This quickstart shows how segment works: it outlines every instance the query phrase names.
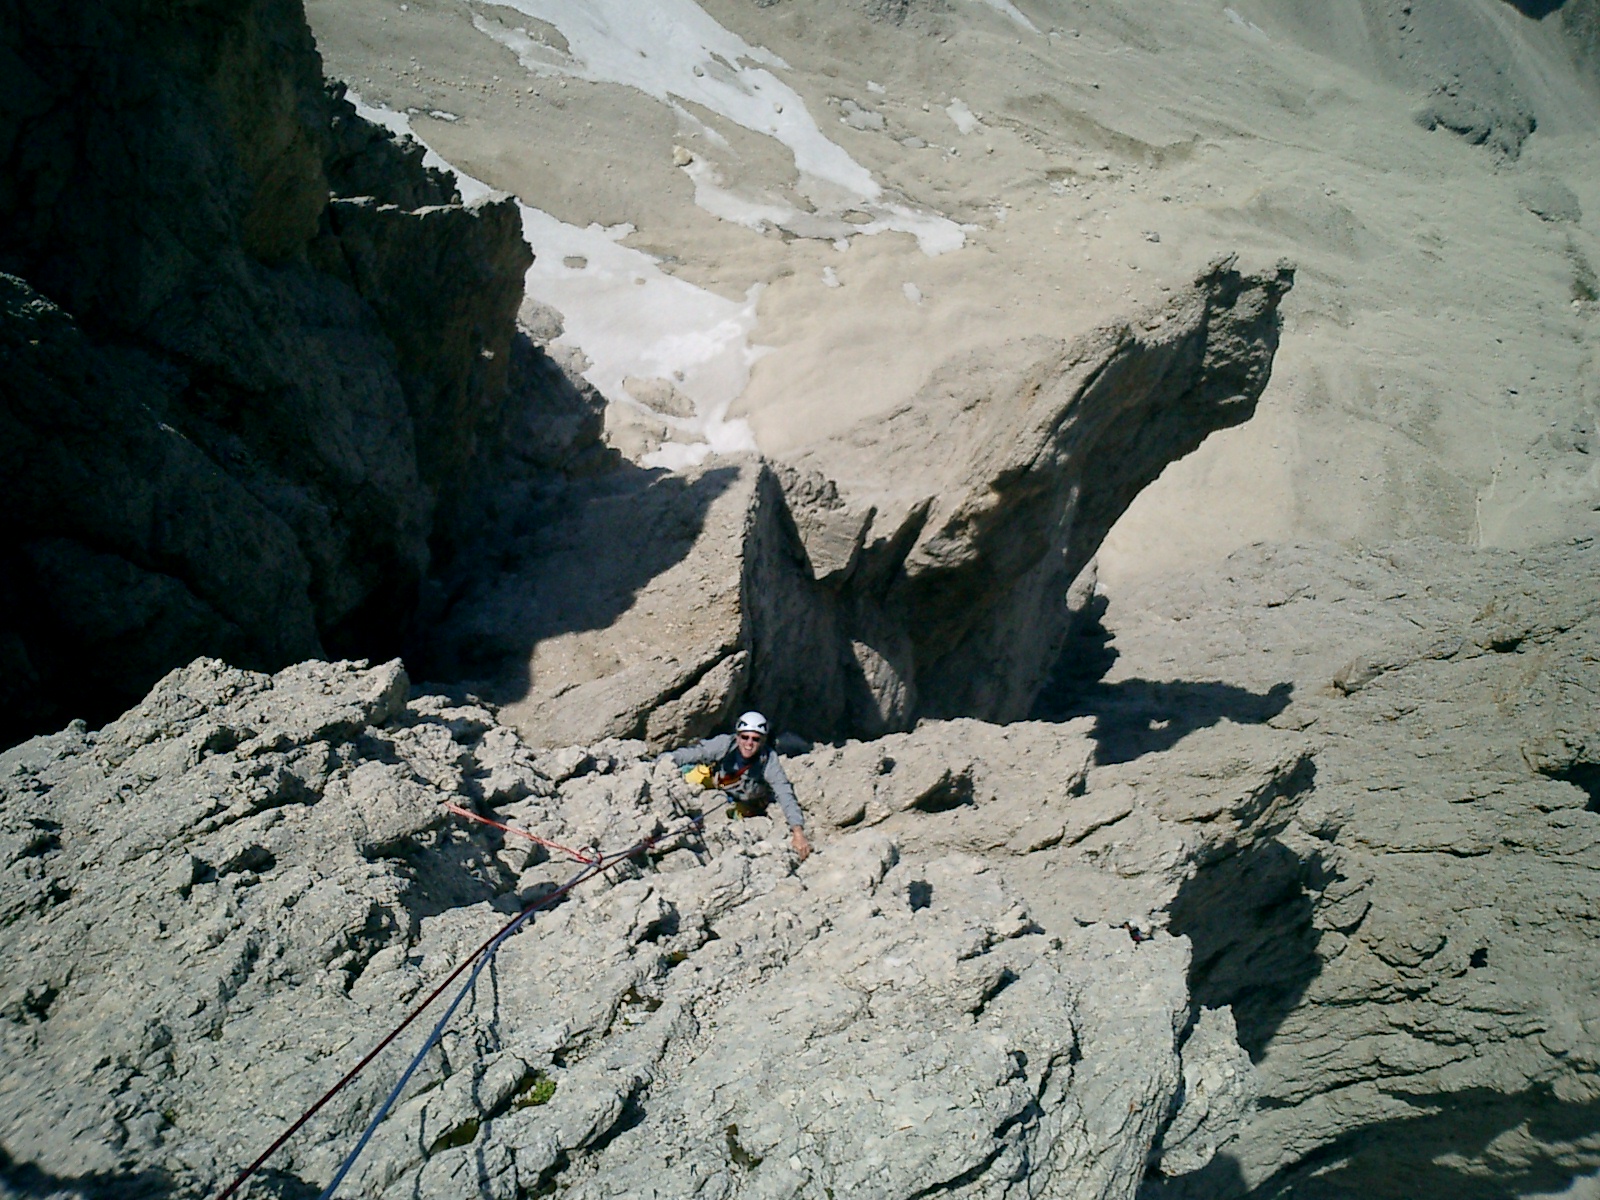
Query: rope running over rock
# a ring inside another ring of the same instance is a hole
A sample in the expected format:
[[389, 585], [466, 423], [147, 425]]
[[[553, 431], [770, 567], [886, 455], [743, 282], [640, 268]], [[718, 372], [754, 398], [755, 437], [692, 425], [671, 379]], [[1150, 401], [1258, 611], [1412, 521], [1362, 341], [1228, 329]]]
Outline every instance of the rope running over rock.
[[305, 1123], [345, 1088], [470, 966], [472, 973], [419, 1050], [319, 1199], [328, 1200], [351, 1169], [415, 1070], [442, 1034], [448, 1020], [473, 987], [479, 974], [491, 961], [503, 942], [539, 910], [549, 907], [572, 890], [620, 862], [650, 850], [669, 839], [692, 832], [704, 823], [704, 814], [696, 815], [677, 827], [640, 840], [625, 849], [606, 855], [597, 850], [575, 851], [447, 804], [446, 808], [461, 815], [515, 833], [568, 854], [584, 865], [561, 886], [533, 901], [453, 969], [441, 983], [341, 1079], [298, 1118], [216, 1198], [229, 1200]]
[[593, 848], [575, 849], [547, 839], [522, 829], [498, 822], [450, 802], [442, 804], [446, 810], [470, 820], [489, 826], [525, 839], [549, 849], [558, 851], [580, 863], [593, 864], [601, 858], [599, 851]]

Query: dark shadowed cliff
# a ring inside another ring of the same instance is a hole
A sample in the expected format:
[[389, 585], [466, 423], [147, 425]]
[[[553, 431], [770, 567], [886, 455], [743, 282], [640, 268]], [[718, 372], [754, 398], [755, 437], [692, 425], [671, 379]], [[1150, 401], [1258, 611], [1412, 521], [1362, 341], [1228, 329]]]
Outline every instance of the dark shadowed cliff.
[[92, 5], [0, 5], [0, 476], [8, 517], [0, 534], [0, 708], [10, 740], [78, 716], [100, 719], [123, 708], [168, 670], [202, 652], [263, 668], [322, 654], [391, 654], [415, 610], [421, 579], [471, 525], [467, 495], [549, 373], [514, 325], [529, 255], [511, 199], [463, 205], [450, 177], [421, 166], [422, 150], [366, 123], [323, 77], [319, 57], [297, 0], [175, 4], [114, 0]]

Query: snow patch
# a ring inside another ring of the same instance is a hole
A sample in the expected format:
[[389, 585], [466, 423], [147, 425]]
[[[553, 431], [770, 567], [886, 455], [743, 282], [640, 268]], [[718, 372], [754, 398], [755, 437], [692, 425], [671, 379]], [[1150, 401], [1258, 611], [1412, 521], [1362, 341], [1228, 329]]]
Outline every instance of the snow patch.
[[1242, 30], [1257, 36], [1261, 39], [1268, 40], [1268, 35], [1257, 25], [1253, 22], [1249, 21], [1232, 8], [1224, 8], [1224, 13], [1231, 23]]
[[[760, 348], [751, 345], [760, 286], [752, 286], [742, 300], [731, 300], [664, 273], [654, 257], [621, 244], [631, 225], [574, 227], [519, 201], [524, 235], [536, 257], [525, 278], [526, 294], [562, 313], [564, 332], [555, 344], [576, 347], [592, 364], [583, 376], [611, 403], [638, 404], [623, 385], [628, 377], [666, 380], [694, 403], [694, 417], [664, 417], [678, 436], [641, 461], [642, 465], [681, 469], [714, 454], [756, 450], [755, 441], [746, 421], [726, 419], [729, 407], [743, 392]], [[456, 168], [428, 147], [424, 164], [454, 173], [463, 199], [469, 204], [499, 193]], [[365, 104], [353, 91], [347, 94], [361, 116], [402, 136], [416, 137], [405, 115]]]
[[457, 180], [457, 188], [465, 204], [472, 204], [486, 197], [498, 194], [494, 189], [455, 168], [439, 155], [422, 139], [415, 134], [406, 115], [384, 108], [366, 104], [354, 90], [349, 89], [346, 96], [361, 117], [387, 129], [398, 137], [410, 138], [425, 148], [423, 164], [428, 167], [451, 172]]
[[964, 101], [957, 97], [952, 97], [950, 104], [946, 106], [945, 111], [957, 128], [960, 134], [967, 135], [978, 129], [980, 123], [978, 118]]
[[827, 226], [830, 216], [855, 208], [877, 219], [851, 228], [849, 234], [801, 231], [808, 223], [796, 208], [784, 219], [756, 213], [772, 206], [758, 201], [735, 202], [726, 186], [696, 182], [697, 201], [717, 216], [747, 224], [757, 221], [778, 225], [802, 237], [834, 238], [895, 230], [912, 233], [930, 257], [964, 245], [963, 227], [946, 218], [883, 199], [883, 189], [867, 170], [821, 131], [799, 94], [772, 73], [789, 65], [770, 50], [750, 44], [715, 21], [691, 0], [654, 0], [647, 6], [632, 0], [489, 0], [495, 7], [508, 9], [553, 26], [568, 44], [564, 50], [533, 38], [525, 31], [476, 14], [473, 25], [482, 33], [512, 50], [526, 70], [542, 76], [562, 76], [632, 87], [684, 113], [686, 103], [697, 105], [749, 130], [775, 138], [791, 151], [799, 177], [796, 189], [824, 213], [817, 219]]
[[829, 241], [837, 248], [847, 246], [849, 237], [895, 231], [913, 235], [926, 256], [933, 257], [962, 248], [967, 230], [973, 228], [896, 203], [864, 205], [858, 210], [871, 216], [867, 222], [855, 224], [836, 216], [804, 211], [779, 199], [752, 200], [725, 187], [714, 165], [695, 155], [682, 169], [694, 183], [696, 206], [722, 219], [762, 232], [771, 227], [782, 229], [798, 237]]
[[538, 51], [522, 64], [529, 70], [633, 87], [663, 102], [690, 101], [752, 131], [775, 137], [790, 149], [801, 173], [873, 199], [882, 191], [869, 173], [820, 131], [800, 96], [767, 69], [788, 64], [765, 48], [751, 45], [716, 22], [691, 0], [655, 0], [644, 6], [633, 0], [492, 0], [496, 4], [553, 25], [569, 43], [566, 54], [477, 17], [477, 28], [522, 55], [524, 42]]
[[1005, 15], [1021, 27], [1037, 35], [1040, 31], [1010, 0], [974, 0], [988, 6]]
[[[695, 404], [693, 418], [664, 418], [678, 436], [641, 461], [643, 465], [679, 469], [702, 461], [709, 454], [756, 450], [754, 438], [744, 420], [727, 421], [728, 407], [744, 390], [759, 349], [750, 345], [761, 286], [752, 286], [741, 301], [731, 300], [662, 272], [656, 258], [621, 244], [631, 225], [575, 227], [527, 205], [521, 205], [524, 235], [537, 256], [525, 279], [528, 295], [561, 311], [565, 329], [559, 343], [578, 347], [593, 364], [583, 375], [611, 402], [636, 402], [623, 385], [628, 377], [666, 380]], [[584, 262], [581, 268], [568, 267], [568, 260]]]

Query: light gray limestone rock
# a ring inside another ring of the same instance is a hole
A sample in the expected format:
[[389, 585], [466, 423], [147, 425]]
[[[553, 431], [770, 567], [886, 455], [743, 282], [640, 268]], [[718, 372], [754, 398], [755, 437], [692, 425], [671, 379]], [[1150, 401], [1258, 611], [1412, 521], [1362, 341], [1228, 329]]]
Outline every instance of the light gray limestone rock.
[[509, 569], [470, 579], [439, 626], [428, 635], [423, 661], [438, 678], [473, 679], [478, 689], [503, 701], [503, 720], [537, 748], [594, 743], [606, 737], [648, 737], [659, 746], [709, 734], [726, 720], [746, 691], [750, 621], [743, 594], [749, 585], [742, 550], [746, 530], [780, 502], [768, 474], [753, 461], [721, 461], [703, 470], [675, 476], [623, 467], [552, 496], [547, 516], [497, 551]]
[[1254, 1068], [1249, 1056], [1238, 1043], [1233, 1017], [1229, 1009], [1202, 1008], [1195, 1026], [1184, 1045], [1182, 1054], [1183, 1086], [1176, 1111], [1162, 1136], [1154, 1168], [1166, 1177], [1194, 1173], [1209, 1164], [1218, 1149], [1233, 1140], [1257, 1103], [1258, 1091]]
[[[702, 830], [615, 866], [509, 940], [383, 1124], [340, 1194], [514, 1197], [556, 1185], [575, 1195], [782, 1195], [1131, 1196], [1180, 1094], [1191, 1024], [1187, 942], [1158, 931], [1140, 943], [1125, 930], [1117, 878], [1079, 858], [1082, 881], [1100, 878], [1108, 904], [1047, 912], [1051, 872], [1009, 870], [1052, 853], [1017, 854], [979, 827], [1020, 828], [1035, 807], [1083, 802], [1090, 749], [1082, 725], [999, 728], [963, 721], [792, 760], [817, 820], [818, 852], [800, 868], [770, 818], [731, 821], [714, 805]], [[6, 1187], [48, 1178], [61, 1196], [100, 1196], [157, 1177], [172, 1196], [210, 1195], [519, 909], [580, 869], [562, 853], [460, 818], [443, 807], [494, 804], [494, 819], [576, 849], [624, 847], [677, 827], [702, 799], [640, 742], [614, 739], [538, 757], [480, 704], [412, 698], [399, 665], [307, 663], [267, 677], [202, 660], [165, 678], [141, 705], [96, 733], [79, 726], [0, 755], [5, 908], [0, 911], [0, 1131]], [[329, 1178], [419, 1038], [422, 1021], [287, 1145], [250, 1196], [318, 1188]], [[1223, 1136], [1198, 1117], [1188, 1140]], [[1129, 787], [1114, 785], [1108, 808], [1127, 808]], [[872, 820], [842, 830], [857, 808]]]
[[943, 367], [914, 403], [801, 453], [793, 464], [727, 457], [680, 475], [624, 467], [561, 492], [495, 551], [505, 570], [467, 579], [427, 637], [422, 660], [431, 677], [467, 681], [503, 701], [506, 720], [538, 747], [638, 736], [663, 749], [712, 732], [742, 708], [759, 708], [781, 728], [812, 738], [873, 737], [909, 729], [921, 717], [1024, 718], [1080, 611], [1094, 600], [1090, 559], [1117, 517], [1169, 462], [1190, 452], [1211, 432], [1247, 420], [1267, 382], [1277, 344], [1279, 302], [1293, 284], [1290, 266], [1249, 274], [1225, 257], [1161, 308], [1068, 340], [1042, 339]]
[[[1095, 734], [1124, 764], [1101, 769], [1132, 777], [1204, 743], [1249, 744], [1236, 720], [1266, 720], [1315, 750], [1308, 787], [1270, 848], [1210, 860], [1172, 905], [1170, 927], [1195, 945], [1191, 993], [1203, 1007], [1230, 1006], [1255, 1069], [1263, 1102], [1208, 1165], [1184, 1175], [1167, 1162], [1149, 1194], [1190, 1196], [1378, 1194], [1401, 1178], [1411, 1194], [1556, 1193], [1600, 1164], [1594, 1116], [1600, 965], [1591, 928], [1600, 900], [1594, 869], [1600, 841], [1594, 745], [1600, 683], [1593, 647], [1600, 643], [1600, 555], [1591, 539], [1516, 555], [1426, 542], [1360, 551], [1270, 545], [1239, 552], [1219, 570], [1151, 586], [1120, 615], [1115, 596], [1108, 612], [1120, 654], [1111, 672], [1065, 711], [1104, 701]], [[1204, 823], [1206, 773], [1188, 765], [1196, 799], [1158, 803], [1168, 815], [1188, 810]], [[1181, 693], [1170, 679], [1211, 679]]]
[[[346, 1195], [709, 1195], [1198, 1196], [1333, 1194], [1398, 1178], [1555, 1189], [1600, 1163], [1590, 1086], [1596, 1074], [1593, 801], [1595, 551], [1586, 543], [1519, 557], [1424, 544], [1363, 553], [1262, 546], [1215, 576], [1179, 580], [1114, 619], [1121, 653], [1108, 677], [1053, 696], [1069, 718], [1009, 725], [933, 720], [874, 742], [821, 746], [788, 760], [819, 849], [798, 867], [776, 823], [708, 810], [704, 828], [616, 866], [509, 939], [348, 1180]], [[580, 869], [556, 850], [450, 815], [448, 801], [572, 848], [623, 847], [673, 827], [705, 800], [635, 739], [536, 754], [480, 703], [407, 695], [399, 667], [310, 663], [267, 677], [203, 661], [169, 677], [137, 708], [98, 732], [78, 725], [0, 756], [0, 1131], [6, 1186], [47, 1178], [67, 1197], [157, 1177], [177, 1196], [211, 1193], [518, 909]], [[285, 1148], [258, 1194], [315, 1188], [328, 1179], [420, 1036], [413, 1030]], [[1352, 656], [1379, 665], [1354, 688], [1333, 683]]]
[[1582, 210], [1579, 198], [1564, 182], [1554, 176], [1544, 175], [1534, 175], [1518, 191], [1518, 199], [1529, 211], [1544, 221], [1555, 223], [1575, 223], [1581, 220]]

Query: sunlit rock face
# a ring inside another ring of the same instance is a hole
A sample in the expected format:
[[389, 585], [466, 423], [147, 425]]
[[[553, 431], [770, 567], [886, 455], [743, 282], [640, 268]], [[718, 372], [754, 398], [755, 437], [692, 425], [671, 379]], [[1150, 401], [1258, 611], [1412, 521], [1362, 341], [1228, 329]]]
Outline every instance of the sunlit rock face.
[[[0, 583], [0, 829], [0, 1193], [211, 1197], [515, 912], [572, 878], [591, 851], [638, 847], [511, 938], [427, 1056], [339, 1195], [1340, 1197], [1560, 1193], [1596, 1170], [1597, 585], [1594, 451], [1595, 95], [1570, 56], [1592, 29], [1592, 3], [1093, 4], [525, 0], [472, 8], [351, 0], [311, 5], [331, 91], [296, 7], [263, 2], [158, 13], [117, 3], [12, 19], [0, 211], [1, 475], [14, 506]], [[654, 758], [751, 705], [817, 740], [783, 742], [817, 853], [801, 864], [770, 815], [739, 818]], [[410, 1032], [268, 1162], [247, 1195], [320, 1193], [420, 1042]]]
[[625, 735], [663, 746], [710, 733], [743, 707], [760, 707], [784, 728], [812, 737], [875, 736], [932, 716], [1013, 720], [1027, 715], [1068, 630], [1067, 589], [1137, 492], [1212, 431], [1246, 421], [1269, 378], [1290, 268], [1246, 275], [1225, 259], [1165, 305], [1078, 338], [1013, 343], [947, 368], [910, 404], [809, 448], [786, 463], [717, 459], [680, 476], [619, 470], [561, 494], [562, 511], [499, 553], [505, 569], [475, 578], [432, 633], [428, 672], [477, 680], [507, 703], [504, 715], [538, 745]]
[[[1172, 585], [1113, 624], [1122, 657], [1101, 680], [1058, 680], [1035, 721], [924, 720], [913, 731], [816, 747], [787, 759], [818, 850], [798, 865], [771, 816], [734, 820], [634, 739], [535, 751], [484, 705], [416, 693], [399, 665], [306, 663], [266, 677], [204, 659], [164, 679], [140, 705], [98, 732], [74, 726], [0, 755], [0, 834], [9, 846], [0, 948], [4, 1088], [31, 1101], [3, 1110], [8, 1179], [161, 1179], [179, 1195], [209, 1195], [519, 908], [571, 877], [579, 863], [446, 809], [450, 804], [584, 852], [673, 837], [589, 883], [511, 939], [350, 1176], [351, 1195], [395, 1186], [508, 1196], [556, 1183], [583, 1196], [658, 1186], [675, 1194], [719, 1178], [726, 1195], [758, 1194], [774, 1178], [804, 1197], [849, 1186], [909, 1197], [941, 1181], [970, 1196], [1333, 1195], [1419, 1173], [1440, 1185], [1560, 1187], [1594, 1167], [1590, 981], [1600, 975], [1581, 914], [1594, 908], [1595, 788], [1595, 552], [1479, 556], [1437, 542], [1374, 553], [1262, 547]], [[272, 1161], [272, 1187], [322, 1187], [400, 1069], [388, 1055]]]
[[[967, 845], [972, 819], [1021, 831], [1051, 819], [1072, 824], [1092, 750], [1083, 725], [1008, 729], [971, 723], [904, 735], [890, 770], [858, 743], [845, 752], [874, 770], [831, 770], [830, 751], [793, 760], [807, 788], [821, 850], [800, 869], [764, 815], [733, 823], [721, 813], [602, 874], [512, 938], [344, 1185], [355, 1196], [397, 1187], [510, 1197], [557, 1184], [591, 1195], [624, 1189], [688, 1195], [719, 1176], [730, 1193], [777, 1179], [809, 1195], [850, 1188], [909, 1196], [940, 1179], [976, 1194], [1028, 1194], [1045, 1182], [1074, 1195], [1130, 1197], [1189, 1071], [1216, 1075], [1210, 1107], [1188, 1106], [1186, 1162], [1235, 1130], [1253, 1084], [1225, 1014], [1204, 1013], [1189, 1051], [1188, 943], [1161, 933], [1140, 901], [1170, 896], [1182, 868], [1173, 858], [1131, 895], [1115, 874], [1085, 865], [1069, 915], [1023, 860], [1034, 843]], [[6, 1050], [4, 1118], [5, 1180], [53, 1180], [70, 1195], [160, 1185], [175, 1195], [210, 1195], [456, 964], [520, 908], [574, 873], [567, 858], [456, 817], [443, 804], [472, 805], [561, 845], [615, 851], [684, 827], [692, 797], [674, 770], [629, 741], [536, 755], [483, 707], [409, 693], [400, 665], [303, 664], [268, 677], [203, 659], [166, 677], [140, 705], [95, 734], [78, 725], [0, 755], [0, 812], [8, 854], [0, 1026]], [[271, 1162], [259, 1188], [321, 1188], [332, 1175], [399, 1067], [386, 1055]], [[1043, 772], [1027, 787], [966, 762], [954, 801], [940, 785], [951, 752], [974, 754], [1006, 742]], [[1206, 835], [1218, 849], [1260, 835], [1248, 817]], [[854, 806], [872, 811], [848, 833], [827, 816]], [[1142, 942], [1121, 926], [1136, 915]]]

